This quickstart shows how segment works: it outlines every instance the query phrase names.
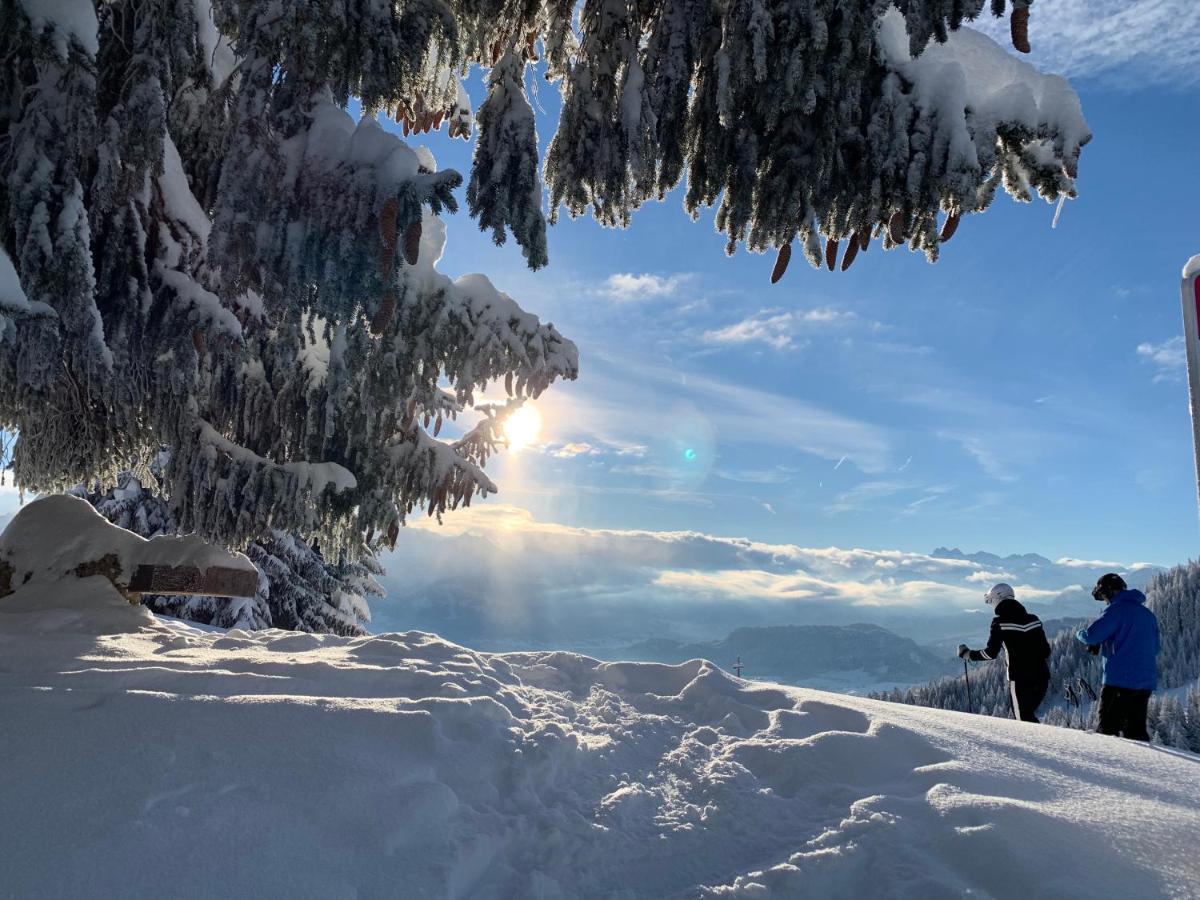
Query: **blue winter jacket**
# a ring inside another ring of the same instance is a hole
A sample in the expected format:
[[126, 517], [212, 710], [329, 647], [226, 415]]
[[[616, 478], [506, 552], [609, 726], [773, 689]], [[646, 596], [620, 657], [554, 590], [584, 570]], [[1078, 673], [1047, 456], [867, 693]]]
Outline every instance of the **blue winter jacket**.
[[1111, 600], [1103, 614], [1086, 628], [1080, 629], [1075, 637], [1086, 645], [1100, 645], [1103, 659], [1103, 684], [1140, 690], [1155, 690], [1157, 683], [1157, 657], [1160, 647], [1159, 631], [1156, 616], [1145, 607], [1146, 597], [1138, 590], [1128, 589], [1118, 594]]

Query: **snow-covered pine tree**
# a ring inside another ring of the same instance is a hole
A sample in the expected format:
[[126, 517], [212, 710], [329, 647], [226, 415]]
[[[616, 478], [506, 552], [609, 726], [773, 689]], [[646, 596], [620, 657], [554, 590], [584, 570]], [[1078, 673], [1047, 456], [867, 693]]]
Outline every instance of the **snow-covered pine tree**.
[[1187, 744], [1185, 715], [1183, 707], [1174, 695], [1166, 695], [1157, 701], [1156, 725], [1152, 737], [1164, 746], [1177, 747], [1185, 750]]
[[[25, 301], [4, 306], [0, 346], [0, 426], [20, 433], [12, 464], [18, 484], [41, 492], [118, 476], [168, 444], [170, 510], [179, 527], [239, 547], [273, 530], [307, 535], [332, 554], [394, 537], [417, 507], [436, 515], [496, 489], [480, 468], [497, 445], [500, 420], [515, 404], [578, 370], [575, 346], [476, 275], [452, 282], [434, 270], [445, 240], [439, 212], [455, 210], [459, 176], [379, 127], [375, 114], [386, 110], [411, 133], [441, 126], [465, 137], [472, 124], [459, 77], [473, 64], [493, 67], [469, 195], [472, 212], [499, 237], [510, 228], [532, 267], [545, 261], [544, 219], [535, 195], [537, 157], [524, 86], [525, 67], [541, 42], [548, 77], [562, 81], [565, 106], [544, 167], [552, 205], [622, 225], [642, 201], [668, 192], [689, 172], [685, 204], [691, 212], [720, 200], [717, 228], [756, 251], [801, 240], [811, 261], [833, 264], [844, 241], [843, 268], [875, 237], [935, 255], [963, 214], [983, 210], [1000, 184], [1016, 198], [1072, 196], [1080, 147], [1090, 138], [1076, 96], [1062, 79], [1040, 75], [984, 36], [958, 26], [982, 12], [983, 0], [788, 0], [784, 3], [585, 0], [576, 39], [570, 2], [415, 0], [401, 4], [310, 0], [164, 0], [0, 0], [0, 243], [14, 265]], [[482, 418], [456, 441], [437, 440], [440, 423], [474, 408]], [[476, 407], [479, 390], [497, 382], [510, 387], [510, 403]], [[357, 123], [345, 110], [354, 97], [364, 111]]]
[[[435, 515], [496, 489], [481, 468], [501, 440], [500, 425], [508, 411], [578, 368], [575, 346], [477, 275], [453, 282], [435, 270], [446, 235], [437, 213], [454, 209], [458, 173], [437, 171], [432, 157], [384, 131], [370, 113], [356, 123], [342, 108], [354, 94], [369, 112], [398, 104], [428, 128], [430, 109], [449, 110], [460, 131], [470, 123], [454, 66], [466, 40], [449, 9], [431, 4], [335, 4], [172, 0], [166, 3], [0, 0], [0, 235], [24, 296], [5, 301], [0, 339], [0, 426], [19, 433], [12, 466], [17, 484], [40, 493], [116, 477], [144, 465], [162, 444], [172, 449], [165, 480], [173, 519], [180, 528], [236, 547], [276, 533], [303, 534], [333, 557], [393, 539], [416, 507]], [[438, 439], [442, 423], [474, 408], [480, 419], [452, 440]], [[509, 401], [476, 406], [480, 389], [504, 383]]]
[[[364, 624], [370, 620], [367, 597], [384, 595], [375, 577], [383, 571], [368, 547], [356, 555], [344, 554], [335, 565], [324, 559], [319, 550], [295, 535], [274, 531], [247, 546], [245, 552], [259, 570], [259, 586], [255, 597], [230, 599], [201, 596], [142, 595], [142, 603], [156, 612], [217, 627], [253, 630], [272, 627], [311, 632], [356, 635], [364, 633]], [[169, 455], [161, 452], [140, 479], [132, 473], [121, 473], [116, 486], [108, 490], [77, 488], [72, 492], [92, 503], [100, 513], [115, 524], [148, 538], [177, 532], [166, 499], [158, 492]]]
[[1185, 703], [1185, 718], [1184, 735], [1186, 743], [1185, 748], [1194, 753], [1200, 754], [1200, 677], [1195, 684], [1191, 685], [1188, 690]]

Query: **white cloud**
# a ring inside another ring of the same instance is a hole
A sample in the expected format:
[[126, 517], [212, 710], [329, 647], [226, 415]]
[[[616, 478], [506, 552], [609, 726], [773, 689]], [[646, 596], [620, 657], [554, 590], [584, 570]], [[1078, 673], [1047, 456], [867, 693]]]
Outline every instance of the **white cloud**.
[[[974, 459], [985, 474], [997, 480], [1008, 482], [1017, 481], [1017, 476], [1010, 470], [1008, 462], [993, 446], [991, 442], [974, 435], [943, 431], [938, 433], [938, 437], [955, 442], [960, 445], [965, 452]], [[1016, 436], [1011, 436], [1005, 440], [1014, 440]]]
[[675, 295], [678, 291], [692, 276], [686, 273], [675, 274], [665, 277], [647, 273], [638, 274], [630, 273], [614, 273], [607, 278], [602, 292], [618, 301], [625, 302], [657, 298]]
[[550, 446], [548, 449], [550, 454], [558, 458], [572, 458], [583, 455], [599, 455], [602, 451], [590, 444], [585, 442], [569, 442], [558, 446]]
[[793, 346], [794, 336], [794, 328], [791, 314], [782, 313], [769, 316], [759, 314], [737, 323], [718, 329], [708, 331], [703, 334], [703, 340], [708, 343], [725, 344], [739, 344], [761, 342], [777, 350], [789, 349]]
[[650, 449], [643, 444], [613, 440], [594, 439], [590, 441], [568, 441], [564, 443], [551, 443], [543, 445], [540, 449], [557, 458], [567, 459], [582, 456], [603, 456], [608, 455], [620, 457], [644, 457]]
[[793, 468], [782, 466], [776, 466], [768, 469], [740, 468], [719, 468], [715, 473], [719, 478], [729, 481], [741, 483], [769, 485], [785, 484], [793, 480], [797, 470]]
[[848, 324], [859, 319], [855, 313], [826, 307], [804, 311], [783, 311], [764, 309], [737, 323], [704, 332], [702, 339], [709, 344], [737, 344], [762, 343], [780, 351], [795, 348], [798, 344], [798, 336], [808, 327]]
[[1158, 568], [1153, 564], [1144, 562], [1136, 562], [1129, 564], [1113, 561], [1076, 559], [1069, 557], [1063, 557], [1055, 561], [1056, 565], [1066, 568], [1081, 568], [1120, 572], [1125, 571], [1135, 571]]
[[710, 595], [752, 597], [767, 601], [805, 601], [834, 602], [853, 607], [928, 607], [932, 605], [950, 606], [979, 602], [978, 592], [969, 588], [928, 580], [899, 581], [891, 579], [877, 579], [873, 581], [843, 580], [831, 581], [804, 573], [775, 573], [756, 570], [682, 571], [667, 570], [659, 574], [655, 582], [658, 586]]
[[1154, 366], [1156, 370], [1153, 379], [1156, 382], [1181, 380], [1186, 375], [1186, 350], [1183, 337], [1178, 335], [1159, 343], [1142, 343], [1137, 346], [1137, 353], [1140, 358]]
[[915, 486], [907, 482], [880, 480], [863, 482], [837, 495], [825, 509], [828, 514], [836, 514], [876, 509], [882, 501], [904, 491], [910, 490]]
[[1010, 582], [1016, 579], [1009, 572], [980, 570], [968, 576], [966, 580], [969, 582], [981, 584], [993, 584], [1001, 582]]
[[[1200, 84], [1200, 66], [1196, 66], [1196, 49], [1200, 44], [1200, 19], [1195, 0], [1055, 0], [1036, 4], [1031, 8], [1030, 37], [1033, 48], [1032, 62], [1040, 68], [1070, 76], [1101, 76], [1111, 83], [1135, 87], [1147, 83], [1168, 84], [1176, 88]], [[998, 20], [985, 12], [976, 24], [1006, 46], [1009, 42], [1007, 18]]]

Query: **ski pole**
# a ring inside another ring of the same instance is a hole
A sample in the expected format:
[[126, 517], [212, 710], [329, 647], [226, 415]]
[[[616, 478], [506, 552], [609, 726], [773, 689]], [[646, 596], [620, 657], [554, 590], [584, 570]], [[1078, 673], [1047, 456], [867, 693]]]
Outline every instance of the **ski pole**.
[[973, 702], [971, 696], [968, 667], [968, 662], [966, 658], [963, 659], [964, 669], [964, 677], [966, 689], [968, 708], [968, 712], [973, 713]]

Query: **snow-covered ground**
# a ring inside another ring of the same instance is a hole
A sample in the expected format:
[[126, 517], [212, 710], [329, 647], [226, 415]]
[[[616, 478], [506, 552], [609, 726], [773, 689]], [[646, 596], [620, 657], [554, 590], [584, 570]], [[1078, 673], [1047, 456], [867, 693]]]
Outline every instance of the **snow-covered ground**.
[[700, 661], [675, 666], [597, 661], [567, 653], [481, 654], [416, 631], [351, 639], [282, 632], [215, 632], [160, 618], [124, 601], [101, 577], [28, 585], [0, 602], [0, 897], [686, 897], [731, 895], [805, 897], [1200, 897], [1200, 759], [1074, 731], [741, 682]]

